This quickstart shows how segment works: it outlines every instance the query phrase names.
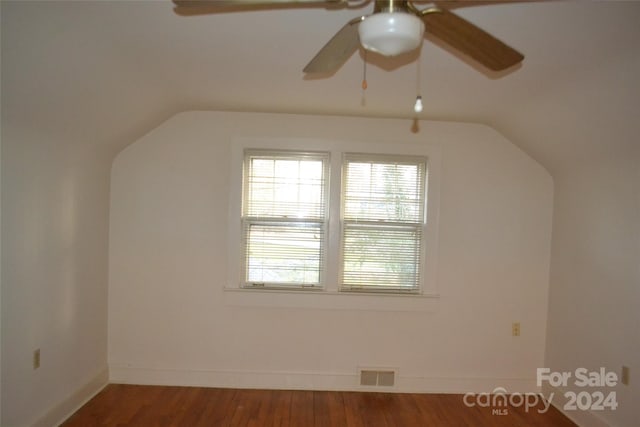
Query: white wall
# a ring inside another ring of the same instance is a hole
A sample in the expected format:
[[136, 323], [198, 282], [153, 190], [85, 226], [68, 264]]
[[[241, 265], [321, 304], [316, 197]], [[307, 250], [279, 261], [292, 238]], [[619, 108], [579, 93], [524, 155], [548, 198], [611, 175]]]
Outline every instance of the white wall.
[[[395, 120], [239, 113], [194, 112], [179, 114], [119, 153], [112, 168], [109, 261], [109, 361], [111, 381], [122, 382], [254, 387], [357, 389], [356, 371], [361, 365], [399, 368], [398, 390], [441, 391], [491, 390], [500, 385], [511, 391], [534, 390], [536, 368], [543, 365], [547, 305], [553, 181], [543, 168], [492, 129], [481, 125], [424, 121], [420, 134], [411, 134], [409, 121]], [[232, 145], [242, 138], [300, 138], [300, 149], [323, 150], [322, 140], [398, 143], [441, 149], [440, 212], [437, 282], [440, 299], [430, 300], [426, 310], [334, 309], [325, 303], [279, 304], [278, 294], [244, 303], [224, 289], [231, 274], [229, 270], [228, 235]], [[522, 322], [522, 337], [511, 337], [511, 321]]]
[[[124, 35], [121, 30], [100, 34], [93, 32], [99, 28], [114, 28], [112, 11], [120, 8], [113, 2], [100, 4], [55, 2], [0, 2], [2, 48], [2, 248], [2, 388], [2, 426], [54, 425], [108, 381], [107, 362], [107, 302], [108, 222], [110, 169], [114, 154], [174, 111], [176, 102], [150, 80], [130, 50], [132, 34]], [[42, 366], [36, 372], [32, 368], [32, 352], [41, 348]], [[137, 21], [135, 33], [146, 39], [145, 27]], [[131, 10], [123, 5], [124, 14]]]
[[[640, 152], [638, 147], [629, 146], [627, 150], [610, 153], [589, 161], [580, 160], [557, 177], [554, 219], [554, 230], [549, 321], [546, 364], [553, 370], [573, 372], [579, 367], [595, 370], [603, 367], [620, 375], [622, 364], [630, 367], [631, 378], [629, 386], [621, 385], [606, 391], [615, 391], [619, 405], [616, 410], [599, 413], [568, 413], [585, 425], [595, 425], [599, 418], [612, 426], [637, 426], [640, 419], [640, 409], [637, 404], [640, 400], [640, 318], [638, 307], [640, 296]], [[591, 390], [575, 386], [570, 380], [567, 389], [578, 392]]]
[[[107, 260], [109, 157], [91, 147], [74, 146], [37, 131], [37, 123], [29, 130], [3, 118], [2, 133], [2, 418], [2, 426], [52, 425], [59, 422], [107, 381]], [[41, 367], [37, 370], [32, 369], [32, 354], [38, 347], [41, 351]]]
[[[614, 411], [574, 411], [566, 413], [585, 425], [637, 426], [640, 419], [640, 320], [640, 154], [639, 134], [640, 88], [637, 82], [640, 71], [640, 52], [637, 48], [640, 32], [637, 2], [612, 2], [613, 10], [624, 11], [625, 16], [616, 20], [620, 24], [599, 36], [613, 48], [607, 50], [607, 61], [590, 61], [588, 65], [577, 69], [570, 80], [550, 79], [536, 88], [523, 104], [502, 113], [498, 127], [538, 159], [551, 171], [555, 185], [549, 317], [546, 364], [552, 370], [573, 372], [580, 367], [591, 369], [602, 367], [620, 374], [622, 364], [631, 367], [631, 385], [615, 387], [620, 406]], [[618, 49], [628, 42], [636, 47]], [[595, 53], [594, 46], [581, 47]], [[572, 47], [571, 39], [562, 41]]]
[[[2, 285], [2, 270], [1, 268], [2, 262], [0, 261], [0, 327], [0, 331], [2, 331], [2, 300], [1, 298], [3, 286]], [[2, 417], [2, 388], [0, 385], [0, 421], [1, 423]], [[2, 383], [2, 353], [0, 350], [0, 384]], [[0, 153], [0, 189], [1, 187], [1, 155]], [[2, 259], [2, 244], [0, 242], [0, 259]], [[0, 241], [2, 243], [2, 234], [1, 232], [2, 228], [0, 225]], [[0, 203], [0, 224], [2, 223], [1, 216], [1, 200]], [[0, 342], [1, 340], [1, 334], [0, 336]]]

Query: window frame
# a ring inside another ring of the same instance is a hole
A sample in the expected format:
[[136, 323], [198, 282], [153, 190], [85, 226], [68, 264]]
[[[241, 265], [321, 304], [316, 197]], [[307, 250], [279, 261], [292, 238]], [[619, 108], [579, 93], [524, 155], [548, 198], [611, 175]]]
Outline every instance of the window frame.
[[[427, 220], [429, 196], [429, 158], [423, 155], [407, 155], [372, 153], [358, 153], [344, 152], [341, 157], [340, 210], [340, 248], [338, 286], [339, 292], [421, 295], [424, 291], [426, 260]], [[419, 217], [417, 221], [393, 221], [377, 220], [373, 218], [358, 220], [360, 219], [345, 219], [347, 189], [348, 183], [347, 176], [349, 163], [359, 163], [357, 162], [370, 163], [416, 165], [419, 169], [419, 183], [417, 188], [420, 192], [419, 199]], [[357, 228], [373, 230], [388, 230], [393, 229], [411, 231], [418, 235], [417, 246], [417, 261], [415, 265], [416, 273], [413, 286], [393, 285], [345, 285], [346, 241], [347, 229], [357, 229]]]
[[[331, 162], [331, 153], [322, 151], [275, 150], [265, 149], [245, 149], [243, 153], [242, 176], [242, 199], [240, 220], [241, 226], [241, 252], [240, 256], [241, 270], [240, 287], [248, 289], [260, 288], [264, 289], [319, 290], [324, 289], [326, 284], [327, 258], [329, 234], [329, 210], [331, 190], [330, 174]], [[282, 216], [275, 217], [271, 216], [251, 216], [246, 214], [246, 210], [249, 203], [249, 190], [248, 173], [251, 169], [251, 160], [257, 158], [291, 160], [313, 160], [322, 161], [323, 187], [323, 203], [322, 215], [319, 219]], [[316, 224], [320, 226], [322, 231], [322, 240], [320, 244], [318, 282], [312, 284], [301, 282], [292, 283], [278, 282], [262, 282], [249, 280], [249, 269], [248, 260], [249, 230], [252, 225], [261, 226], [271, 225], [277, 227], [282, 226], [304, 227], [309, 224]]]
[[[410, 311], [429, 312], [437, 310], [439, 298], [438, 272], [440, 192], [443, 157], [442, 145], [437, 141], [425, 141], [412, 136], [394, 140], [393, 145], [387, 140], [361, 140], [352, 138], [318, 137], [248, 136], [232, 136], [230, 147], [230, 155], [228, 188], [228, 226], [226, 234], [227, 246], [227, 269], [219, 278], [226, 305], [240, 307], [324, 309], [330, 310], [399, 311]], [[256, 287], [244, 289], [242, 282], [241, 254], [243, 249], [241, 239], [242, 188], [244, 153], [246, 149], [260, 149], [270, 151], [318, 151], [329, 152], [331, 157], [330, 174], [331, 184], [341, 183], [341, 157], [344, 152], [416, 156], [426, 157], [429, 176], [428, 182], [427, 219], [425, 237], [424, 273], [419, 294], [354, 292], [339, 292], [339, 286], [340, 194], [329, 194], [329, 236], [326, 266], [325, 287], [315, 292], [308, 289], [297, 288], [273, 289]]]

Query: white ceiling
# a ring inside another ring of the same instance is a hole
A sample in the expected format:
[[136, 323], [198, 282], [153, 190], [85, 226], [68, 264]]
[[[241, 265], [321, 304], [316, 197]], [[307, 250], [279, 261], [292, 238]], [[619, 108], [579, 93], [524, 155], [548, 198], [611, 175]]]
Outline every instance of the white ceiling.
[[[417, 81], [417, 62], [408, 57], [393, 61], [374, 58], [368, 67], [368, 88], [363, 106], [361, 85], [363, 62], [358, 52], [333, 76], [323, 78], [306, 78], [301, 69], [341, 26], [355, 16], [371, 13], [372, 5], [350, 11], [309, 8], [249, 11], [185, 17], [175, 14], [170, 0], [142, 1], [2, 2], [2, 119], [35, 127], [38, 132], [80, 144], [91, 144], [115, 152], [179, 110], [208, 109], [412, 118]], [[489, 76], [447, 51], [426, 40], [420, 55], [420, 78], [425, 109], [420, 118], [480, 122], [494, 126], [553, 171], [567, 161], [575, 149], [601, 150], [603, 132], [617, 131], [616, 142], [607, 141], [608, 146], [635, 141], [640, 94], [637, 78], [640, 73], [640, 2], [542, 2], [466, 7], [455, 12], [526, 54], [523, 66], [502, 77]]]

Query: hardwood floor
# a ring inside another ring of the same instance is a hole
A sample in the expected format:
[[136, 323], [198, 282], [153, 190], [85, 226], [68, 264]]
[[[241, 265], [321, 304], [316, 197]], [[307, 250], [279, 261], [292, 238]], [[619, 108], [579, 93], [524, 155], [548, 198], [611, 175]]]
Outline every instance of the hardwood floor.
[[115, 426], [133, 426], [137, 427], [158, 426], [236, 426], [259, 427], [265, 426], [282, 427], [371, 427], [479, 426], [511, 427], [558, 426], [576, 426], [552, 406], [546, 413], [539, 413], [537, 409], [543, 409], [543, 404], [525, 411], [524, 407], [499, 407], [509, 413], [502, 415], [492, 414], [492, 407], [467, 407], [463, 401], [463, 395], [443, 394], [415, 394], [303, 391], [228, 389], [191, 387], [144, 386], [111, 384], [69, 418], [62, 426], [66, 427]]

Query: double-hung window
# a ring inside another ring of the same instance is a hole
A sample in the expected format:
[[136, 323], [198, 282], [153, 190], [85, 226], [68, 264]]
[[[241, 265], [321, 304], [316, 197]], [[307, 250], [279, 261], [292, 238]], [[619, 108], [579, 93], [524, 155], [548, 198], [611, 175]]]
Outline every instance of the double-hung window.
[[404, 157], [381, 155], [346, 154], [343, 161], [342, 206], [342, 225], [341, 290], [350, 291], [407, 292], [419, 293], [423, 268], [424, 251], [423, 233], [426, 217], [426, 159], [417, 157]]
[[328, 220], [328, 185], [329, 153], [283, 152], [252, 150], [245, 152], [244, 158], [242, 223], [244, 252], [243, 257], [244, 287], [290, 288], [295, 287], [322, 287], [325, 267]]
[[[330, 184], [330, 153], [266, 150], [245, 150], [244, 155], [242, 215], [242, 287], [324, 289], [328, 291], [357, 292], [420, 293], [424, 281], [425, 253], [427, 162], [426, 157], [377, 154], [346, 154], [334, 151], [333, 166], [337, 166]], [[328, 205], [331, 198], [337, 204], [330, 210]], [[329, 219], [329, 212], [336, 216]]]

